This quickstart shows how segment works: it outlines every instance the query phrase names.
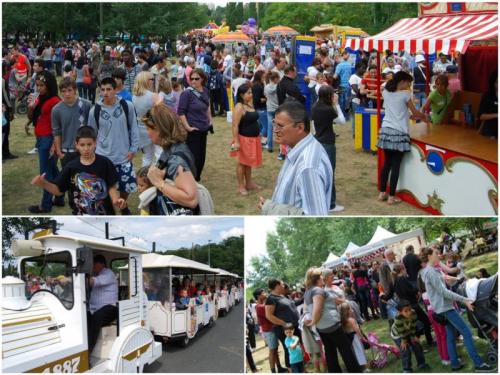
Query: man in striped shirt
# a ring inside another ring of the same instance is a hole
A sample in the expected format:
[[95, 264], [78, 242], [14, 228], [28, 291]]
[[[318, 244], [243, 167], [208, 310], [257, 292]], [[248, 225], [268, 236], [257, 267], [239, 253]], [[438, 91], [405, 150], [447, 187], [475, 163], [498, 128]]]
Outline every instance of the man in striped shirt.
[[291, 147], [278, 177], [277, 183], [271, 200], [266, 200], [261, 196], [259, 206], [264, 214], [295, 214], [318, 215], [328, 215], [332, 187], [333, 173], [330, 161], [323, 147], [310, 133], [310, 124], [307, 114], [303, 105], [297, 101], [287, 100], [276, 111], [273, 129], [278, 143]]
[[136, 76], [143, 70], [140, 65], [135, 63], [132, 54], [129, 50], [124, 50], [121, 55], [123, 63], [118, 67], [124, 69], [126, 73], [126, 77], [124, 83], [124, 87], [130, 92], [132, 92], [135, 81]]
[[90, 280], [90, 284], [91, 290], [89, 303], [88, 326], [88, 341], [89, 353], [91, 353], [96, 343], [99, 334], [102, 327], [108, 325], [116, 319], [118, 314], [117, 306], [118, 300], [118, 282], [112, 270], [106, 267], [106, 260], [103, 255], [98, 254], [93, 257], [93, 271], [94, 275]]

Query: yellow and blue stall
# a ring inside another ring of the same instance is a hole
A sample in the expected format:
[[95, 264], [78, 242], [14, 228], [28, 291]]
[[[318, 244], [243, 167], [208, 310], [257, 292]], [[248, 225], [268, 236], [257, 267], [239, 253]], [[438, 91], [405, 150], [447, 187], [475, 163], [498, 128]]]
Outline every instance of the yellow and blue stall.
[[[371, 108], [358, 107], [355, 112], [354, 117], [354, 149], [371, 152], [376, 152], [377, 150], [378, 130], [377, 109]], [[381, 123], [385, 112], [381, 111]]]

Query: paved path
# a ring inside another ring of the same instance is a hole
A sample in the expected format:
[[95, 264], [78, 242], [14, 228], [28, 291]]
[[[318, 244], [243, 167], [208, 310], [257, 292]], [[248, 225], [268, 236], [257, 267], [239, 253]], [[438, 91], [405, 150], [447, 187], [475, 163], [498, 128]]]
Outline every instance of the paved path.
[[195, 373], [206, 372], [229, 373], [243, 373], [244, 359], [244, 348], [243, 301], [232, 309], [227, 316], [219, 318], [211, 328], [205, 327], [198, 332], [197, 336], [189, 342], [188, 346], [183, 348], [177, 343], [174, 342], [163, 345], [163, 355], [157, 362], [152, 365], [145, 368], [145, 372], [160, 373]]

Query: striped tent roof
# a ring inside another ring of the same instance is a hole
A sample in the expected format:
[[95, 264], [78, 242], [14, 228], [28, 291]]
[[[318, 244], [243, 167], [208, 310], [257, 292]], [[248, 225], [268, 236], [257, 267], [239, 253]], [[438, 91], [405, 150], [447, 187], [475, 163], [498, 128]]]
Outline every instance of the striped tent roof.
[[223, 33], [219, 34], [210, 40], [215, 44], [220, 43], [242, 42], [240, 43], [255, 43], [252, 39], [242, 32], [240, 31], [236, 31], [238, 32], [231, 32]]
[[395, 52], [403, 50], [413, 53], [421, 50], [429, 54], [441, 51], [447, 54], [453, 51], [465, 52], [472, 41], [492, 40], [498, 38], [498, 14], [483, 14], [481, 15], [469, 15], [434, 17], [410, 18], [402, 19], [388, 29], [374, 36], [361, 39], [347, 39], [344, 46], [356, 50], [361, 49], [369, 51], [373, 49], [381, 52], [388, 49]]

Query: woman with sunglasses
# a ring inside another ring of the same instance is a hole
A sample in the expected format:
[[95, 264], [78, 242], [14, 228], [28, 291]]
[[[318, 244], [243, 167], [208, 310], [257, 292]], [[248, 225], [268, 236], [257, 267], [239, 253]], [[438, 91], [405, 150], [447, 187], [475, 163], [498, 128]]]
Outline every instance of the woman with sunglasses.
[[179, 99], [178, 114], [183, 125], [188, 134], [186, 143], [194, 156], [196, 167], [195, 179], [199, 182], [204, 167], [206, 155], [207, 135], [212, 123], [212, 119], [210, 109], [210, 101], [209, 90], [204, 86], [206, 82], [206, 76], [202, 69], [197, 68], [191, 71], [190, 76], [190, 87], [183, 91]]
[[139, 147], [143, 153], [142, 166], [152, 165], [154, 156], [158, 159], [162, 151], [161, 147], [154, 145], [149, 137], [145, 126], [141, 119], [144, 117], [148, 110], [152, 108], [154, 104], [161, 102], [162, 100], [161, 96], [154, 92], [154, 86], [155, 80], [153, 74], [149, 72], [143, 71], [138, 74], [135, 80], [133, 88], [133, 96], [132, 101], [134, 105], [137, 115], [139, 131]]
[[[35, 126], [36, 146], [38, 150], [40, 174], [44, 174], [47, 180], [52, 181], [58, 176], [59, 172], [57, 165], [57, 158], [54, 152], [53, 143], [54, 137], [53, 137], [51, 116], [53, 107], [61, 101], [58, 95], [58, 88], [56, 79], [53, 74], [46, 70], [37, 74], [35, 83], [39, 94], [35, 101], [28, 106], [28, 116]], [[33, 205], [28, 208], [29, 212], [36, 214], [51, 212], [53, 205], [60, 206], [64, 206], [64, 196], [55, 197], [53, 201], [53, 195], [44, 190], [40, 205]]]
[[[197, 186], [194, 176], [196, 172], [195, 162], [192, 154], [185, 143], [187, 133], [175, 113], [170, 110], [167, 105], [162, 102], [153, 106], [142, 120], [146, 127], [149, 137], [154, 144], [163, 148], [158, 164], [150, 167], [147, 176], [152, 185], [157, 188], [157, 196], [149, 203], [149, 215], [189, 215], [198, 214], [198, 197]], [[165, 178], [172, 180], [174, 184], [168, 183]]]
[[254, 109], [253, 100], [252, 88], [248, 82], [238, 87], [237, 94], [237, 103], [234, 108], [234, 112], [232, 120], [233, 142], [232, 146], [233, 156], [238, 157], [238, 162], [236, 171], [239, 188], [239, 195], [248, 196], [248, 190], [259, 190], [263, 189], [252, 181], [252, 167], [257, 167], [262, 165], [262, 147], [260, 141], [259, 113]]

